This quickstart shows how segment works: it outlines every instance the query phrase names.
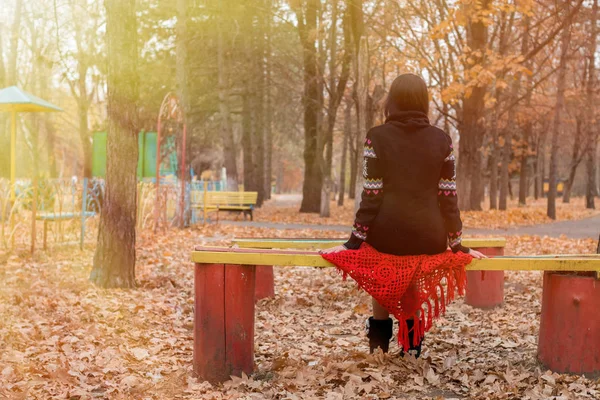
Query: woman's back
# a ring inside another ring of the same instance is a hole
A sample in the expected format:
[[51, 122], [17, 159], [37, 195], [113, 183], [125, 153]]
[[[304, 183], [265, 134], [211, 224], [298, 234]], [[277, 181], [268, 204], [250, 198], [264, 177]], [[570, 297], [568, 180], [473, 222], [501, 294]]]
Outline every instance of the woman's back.
[[[440, 177], [443, 165], [450, 151], [449, 139], [443, 131], [430, 125], [425, 114], [418, 112], [399, 112], [389, 117], [386, 124], [373, 128], [368, 135], [378, 165], [374, 173], [380, 175], [383, 182], [380, 208], [369, 230], [367, 242], [381, 252], [400, 255], [415, 254], [434, 254], [442, 252], [447, 248], [447, 234], [438, 202]], [[367, 181], [369, 174], [367, 165]]]

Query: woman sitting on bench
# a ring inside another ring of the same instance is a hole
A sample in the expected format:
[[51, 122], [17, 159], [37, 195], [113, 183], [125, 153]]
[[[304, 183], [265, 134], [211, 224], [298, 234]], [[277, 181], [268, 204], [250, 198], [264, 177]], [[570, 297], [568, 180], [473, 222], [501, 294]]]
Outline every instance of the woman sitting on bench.
[[[455, 157], [450, 136], [440, 129], [431, 125], [428, 118], [429, 98], [425, 82], [416, 74], [403, 74], [393, 81], [385, 106], [385, 124], [372, 128], [367, 135], [364, 148], [364, 185], [361, 204], [356, 216], [351, 237], [345, 244], [322, 251], [323, 256], [357, 281], [373, 298], [373, 316], [367, 320], [367, 329], [371, 353], [378, 347], [387, 353], [393, 333], [393, 322], [389, 314], [395, 315], [400, 323], [399, 340], [405, 349], [419, 356], [424, 335], [431, 325], [432, 317], [437, 317], [452, 297], [455, 288], [464, 288], [464, 268], [473, 257], [484, 259], [484, 255], [461, 245], [462, 224], [457, 203], [455, 172]], [[429, 304], [426, 319], [423, 304]], [[446, 295], [441, 280], [446, 282]], [[385, 254], [403, 257], [390, 257]], [[449, 245], [452, 252], [447, 251]]]

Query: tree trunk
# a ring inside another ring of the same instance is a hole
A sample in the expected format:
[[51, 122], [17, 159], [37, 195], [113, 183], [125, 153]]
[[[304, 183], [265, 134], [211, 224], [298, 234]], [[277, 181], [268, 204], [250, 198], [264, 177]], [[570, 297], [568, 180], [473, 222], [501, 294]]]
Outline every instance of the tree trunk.
[[530, 122], [526, 122], [526, 125], [523, 131], [523, 141], [524, 141], [520, 163], [519, 190], [519, 205], [522, 206], [526, 205], [529, 189], [530, 191], [529, 178], [529, 171], [530, 167], [529, 165], [528, 146], [528, 142], [530, 134], [531, 124]]
[[549, 175], [549, 186], [547, 210], [547, 215], [552, 219], [556, 219], [556, 204], [558, 171], [557, 165], [558, 149], [558, 138], [560, 133], [561, 123], [561, 113], [564, 107], [565, 95], [567, 61], [567, 57], [570, 35], [570, 27], [565, 27], [561, 35], [561, 40], [560, 61], [557, 82], [557, 92], [552, 129], [552, 134]]
[[[31, 55], [33, 60], [32, 64], [31, 73], [34, 78], [32, 85], [32, 90], [39, 93], [41, 90], [41, 81], [44, 79], [43, 74], [43, 67], [40, 61], [42, 59], [38, 39], [38, 33], [34, 26], [32, 21], [28, 20], [30, 27], [30, 45]], [[28, 138], [31, 161], [32, 173], [33, 180], [36, 181], [39, 177], [39, 167], [40, 161], [39, 146], [40, 114], [33, 114], [30, 118], [31, 123]]]
[[536, 148], [536, 156], [535, 161], [532, 168], [533, 168], [534, 189], [534, 199], [537, 200], [540, 196], [540, 192], [538, 176], [538, 157], [537, 152], [539, 151], [537, 145]]
[[[510, 181], [509, 167], [512, 156], [512, 141], [513, 133], [515, 129], [516, 107], [512, 107], [509, 112], [507, 125], [504, 131], [504, 146], [502, 154], [502, 164], [500, 170], [500, 186], [498, 206], [499, 210], [507, 210], [507, 197], [509, 193], [509, 179]], [[521, 80], [515, 77], [512, 84], [510, 99], [516, 99], [518, 95], [518, 90]]]
[[223, 25], [227, 23], [226, 13], [223, 6], [223, 2], [220, 2], [221, 9], [220, 10], [219, 20], [217, 24], [217, 55], [218, 77], [218, 90], [221, 136], [223, 143], [223, 153], [224, 163], [227, 173], [228, 182], [232, 182], [236, 187], [226, 188], [226, 190], [237, 190], [237, 169], [236, 159], [237, 149], [236, 149], [230, 112], [229, 107], [229, 63], [226, 59], [226, 42], [223, 31]]
[[351, 104], [352, 103], [348, 102], [344, 110], [344, 133], [342, 154], [341, 163], [340, 174], [339, 189], [338, 202], [338, 206], [343, 206], [344, 202], [345, 194], [346, 174], [346, 170], [348, 147], [349, 142], [351, 134], [352, 126], [351, 109]]
[[[175, 41], [176, 47], [176, 77], [178, 97], [183, 110], [183, 124], [182, 131], [176, 137], [176, 141], [178, 161], [178, 172], [179, 184], [183, 186], [178, 191], [180, 196], [178, 210], [178, 216], [179, 228], [182, 229], [190, 225], [191, 221], [191, 211], [189, 207], [185, 207], [185, 191], [183, 185], [187, 185], [191, 181], [190, 168], [192, 158], [188, 155], [190, 152], [190, 141], [192, 134], [192, 129], [186, 129], [193, 127], [191, 112], [189, 82], [190, 72], [189, 74], [190, 65], [189, 52], [188, 48], [191, 34], [188, 27], [190, 18], [188, 7], [189, 7], [188, 0], [177, 0], [177, 22], [175, 27], [176, 35]], [[185, 126], [185, 136], [183, 130]], [[183, 152], [185, 149], [185, 156]]]
[[316, 44], [317, 20], [317, 11], [319, 7], [319, 0], [306, 0], [306, 5], [296, 5], [295, 11], [298, 22], [298, 30], [303, 50], [303, 64], [304, 90], [302, 98], [304, 110], [304, 161], [305, 165], [303, 187], [303, 198], [299, 212], [316, 213], [320, 212], [322, 183], [323, 179], [318, 160], [317, 142], [319, 131], [319, 113], [320, 109], [319, 98], [319, 76]]
[[[331, 24], [329, 34], [329, 42], [328, 46], [329, 56], [329, 95], [327, 113], [327, 124], [323, 142], [326, 154], [322, 163], [323, 180], [320, 213], [320, 217], [330, 217], [330, 204], [331, 192], [333, 188], [332, 176], [333, 142], [333, 133], [339, 101], [336, 105], [338, 94], [335, 86], [336, 82], [337, 39], [338, 0], [331, 0]], [[319, 148], [321, 155], [323, 151]]]
[[540, 164], [540, 169], [539, 184], [541, 191], [541, 196], [539, 197], [544, 197], [544, 183], [546, 179], [547, 165], [547, 145], [546, 147], [547, 136], [546, 134], [542, 135], [541, 151]]
[[244, 189], [248, 191], [255, 187], [254, 178], [255, 175], [254, 170], [252, 138], [252, 119], [250, 107], [250, 102], [248, 90], [247, 88], [242, 99], [242, 139], [243, 159]]
[[84, 86], [84, 91], [80, 93], [78, 100], [79, 133], [83, 155], [83, 178], [92, 178], [92, 159], [93, 155], [92, 142], [91, 143], [88, 122], [88, 118], [89, 106], [86, 98], [87, 94]]
[[45, 127], [47, 143], [45, 147], [46, 147], [48, 163], [49, 175], [50, 178], [58, 178], [58, 172], [56, 156], [56, 128], [50, 119], [47, 116], [45, 119]]
[[366, 38], [362, 38], [358, 52], [359, 54], [355, 63], [357, 73], [356, 96], [357, 131], [356, 154], [357, 158], [354, 162], [357, 168], [355, 194], [355, 211], [358, 211], [362, 198], [361, 194], [363, 189], [364, 176], [361, 172], [363, 163], [363, 154], [361, 151], [367, 133], [366, 128], [366, 120], [368, 87], [367, 69]]
[[[46, 155], [48, 167], [49, 178], [57, 178], [58, 174], [56, 162], [55, 150], [56, 136], [56, 129], [52, 121], [52, 117], [49, 113], [45, 113], [43, 117], [43, 123], [46, 136], [46, 146], [44, 146], [46, 150]], [[48, 84], [51, 79], [51, 72], [52, 66], [47, 63], [41, 63], [40, 68], [40, 75], [39, 83], [40, 97], [46, 100], [49, 96]]]
[[500, 104], [501, 90], [496, 90], [496, 104], [494, 107], [491, 123], [491, 131], [492, 147], [490, 155], [490, 189], [489, 191], [490, 209], [497, 209], [498, 205], [498, 161], [500, 157], [498, 138], [498, 115]]
[[19, 43], [23, 4], [23, 0], [16, 0], [13, 24], [11, 28], [10, 47], [8, 62], [7, 86], [18, 85], [18, 75], [17, 62], [19, 51]]
[[[515, 131], [517, 115], [516, 116], [517, 107], [514, 106], [510, 108], [507, 119], [507, 126], [505, 130], [503, 155], [500, 178], [499, 209], [502, 210], [507, 210], [507, 195], [509, 191], [510, 173], [509, 168], [512, 157], [512, 139]], [[518, 99], [520, 84], [521, 86], [521, 73], [516, 73], [512, 82], [510, 97], [511, 101]], [[528, 52], [529, 45], [528, 43], [528, 34], [523, 35], [521, 53], [524, 57]], [[510, 190], [510, 196], [512, 200], [512, 190]]]
[[366, 121], [367, 107], [368, 85], [369, 81], [368, 76], [368, 66], [367, 39], [365, 36], [365, 30], [362, 0], [349, 0], [350, 14], [354, 45], [353, 62], [355, 77], [354, 97], [356, 104], [357, 137], [356, 138], [356, 159], [352, 161], [356, 166], [355, 211], [359, 210], [361, 199], [361, 195], [363, 187], [363, 174], [357, 172], [362, 170], [363, 160], [362, 146], [366, 136]]
[[586, 172], [587, 176], [586, 189], [586, 209], [595, 209], [595, 196], [597, 196], [596, 175], [596, 158], [597, 146], [598, 142], [597, 137], [592, 138], [591, 142], [588, 146], [589, 148], [586, 153]]
[[265, 36], [262, 30], [264, 10], [261, 10], [257, 16], [257, 24], [259, 28], [253, 29], [253, 35], [256, 45], [255, 58], [252, 65], [257, 68], [253, 74], [253, 79], [255, 82], [255, 87], [253, 105], [253, 111], [255, 124], [254, 137], [254, 155], [253, 159], [254, 163], [254, 171], [255, 175], [254, 179], [255, 185], [254, 189], [258, 194], [256, 207], [261, 207], [264, 201], [265, 195], [265, 128], [265, 77], [264, 79], [265, 71], [264, 57], [265, 49]]
[[[496, 100], [491, 117], [491, 137], [490, 168], [490, 188], [489, 193], [490, 209], [498, 209], [498, 165], [501, 153], [499, 143], [499, 117], [504, 91], [502, 87], [497, 87], [495, 96]], [[502, 10], [501, 17], [501, 21], [499, 39], [499, 56], [502, 57], [506, 54], [507, 40], [507, 23], [506, 12]], [[498, 79], [504, 80], [505, 74], [503, 71]]]
[[[243, 161], [244, 187], [244, 191], [252, 191], [257, 187], [254, 155], [255, 140], [254, 129], [255, 131], [254, 108], [254, 100], [255, 92], [253, 84], [255, 83], [250, 68], [243, 73], [242, 116], [242, 139]], [[242, 39], [245, 65], [250, 66], [255, 61], [253, 58], [254, 53], [253, 48], [254, 43], [252, 39], [253, 31], [252, 23], [253, 15], [244, 16], [243, 35]]]
[[[473, 88], [469, 97], [463, 99], [462, 121], [459, 126], [460, 136], [457, 177], [460, 210], [481, 210], [481, 183], [482, 160], [481, 149], [483, 142], [485, 127], [483, 123], [484, 101], [486, 87], [481, 84]], [[472, 57], [474, 61], [473, 65], [482, 65], [487, 41], [487, 27], [482, 19], [473, 19], [467, 26], [467, 44], [473, 53]], [[487, 9], [490, 0], [481, 0], [481, 9]]]
[[107, 112], [108, 118], [106, 186], [105, 198], [101, 211], [97, 247], [94, 257], [90, 280], [99, 286], [129, 288], [135, 286], [136, 236], [137, 176], [138, 146], [137, 107], [139, 94], [137, 68], [137, 30], [135, 0], [106, 0], [106, 33], [108, 69], [107, 80]]
[[596, 70], [595, 65], [597, 36], [597, 18], [598, 0], [594, 0], [591, 18], [591, 28], [588, 55], [588, 78], [586, 92], [586, 123], [588, 140], [588, 144], [586, 154], [586, 171], [587, 175], [586, 192], [586, 208], [591, 209], [595, 209], [595, 197], [598, 193], [596, 182], [596, 161], [598, 141], [597, 124], [595, 121], [594, 109], [595, 103], [595, 78]]
[[84, 27], [82, 25], [85, 21], [80, 20], [80, 16], [84, 14], [86, 7], [85, 1], [80, 1], [72, 5], [71, 11], [74, 17], [75, 44], [77, 51], [76, 55], [77, 65], [77, 72], [78, 78], [76, 82], [77, 92], [74, 88], [76, 83], [71, 83], [72, 93], [77, 103], [79, 126], [79, 133], [83, 156], [82, 167], [83, 178], [92, 178], [92, 152], [92, 143], [89, 130], [89, 124], [88, 117], [90, 105], [90, 98], [87, 88], [87, 83], [90, 58], [86, 52], [83, 36]]
[[[523, 206], [526, 205], [526, 201], [529, 189], [528, 179], [529, 171], [529, 143], [532, 132], [532, 123], [530, 118], [527, 118], [523, 131], [520, 168], [519, 187], [519, 205]], [[527, 15], [525, 18], [525, 24], [524, 41], [522, 50], [522, 54], [528, 54], [529, 50], [530, 36], [530, 19]], [[532, 80], [530, 76], [526, 76], [526, 99], [525, 104], [527, 109], [531, 109], [532, 87]], [[526, 66], [530, 71], [532, 67], [530, 61], [527, 61]]]
[[358, 165], [356, 161], [357, 157], [357, 147], [356, 132], [349, 137], [348, 144], [349, 142], [350, 170], [350, 176], [348, 192], [348, 198], [354, 200], [356, 196], [356, 186], [358, 169]]
[[272, 127], [273, 123], [272, 118], [273, 118], [272, 93], [271, 89], [272, 85], [271, 79], [272, 71], [271, 43], [272, 29], [272, 19], [271, 14], [272, 4], [272, 0], [266, 0], [265, 8], [267, 11], [267, 15], [265, 19], [266, 28], [265, 57], [266, 80], [265, 101], [265, 168], [264, 191], [265, 199], [271, 199], [272, 183], [272, 167], [273, 137]]
[[575, 177], [578, 166], [581, 160], [580, 154], [581, 140], [581, 118], [577, 117], [576, 122], [576, 129], [572, 152], [571, 159], [569, 174], [568, 179], [565, 185], [563, 193], [563, 203], [570, 203], [571, 192]]
[[[321, 217], [329, 217], [330, 213], [330, 204], [331, 192], [333, 191], [334, 181], [332, 175], [333, 165], [333, 133], [337, 117], [337, 113], [346, 88], [350, 73], [350, 66], [352, 51], [352, 44], [351, 33], [348, 15], [342, 17], [344, 30], [344, 52], [339, 79], [336, 80], [337, 60], [337, 30], [338, 8], [337, 0], [333, 0], [331, 4], [332, 8], [329, 50], [329, 97], [327, 109], [327, 127], [324, 139], [325, 152], [326, 152], [323, 171], [324, 176], [323, 193], [321, 207]], [[328, 199], [324, 204], [323, 199]]]
[[537, 135], [536, 150], [536, 157], [534, 166], [535, 172], [535, 180], [534, 197], [536, 200], [544, 196], [543, 190], [544, 170], [544, 148], [546, 135], [541, 133]]

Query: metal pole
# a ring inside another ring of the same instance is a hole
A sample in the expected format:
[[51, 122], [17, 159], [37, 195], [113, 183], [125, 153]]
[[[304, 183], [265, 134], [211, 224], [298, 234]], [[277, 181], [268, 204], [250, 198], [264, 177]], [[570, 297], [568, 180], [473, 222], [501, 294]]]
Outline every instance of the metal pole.
[[182, 154], [181, 167], [181, 183], [180, 206], [180, 229], [184, 228], [185, 222], [184, 214], [185, 210], [185, 196], [186, 174], [186, 144], [187, 128], [184, 122], [183, 129]]
[[159, 113], [157, 128], [156, 151], [156, 166], [155, 187], [156, 195], [154, 208], [155, 220], [154, 232], [156, 232], [158, 228], [160, 211], [159, 210], [160, 194], [159, 190], [160, 184], [160, 175], [161, 153], [161, 115], [162, 109]]
[[14, 207], [16, 200], [15, 182], [16, 168], [16, 111], [11, 112], [11, 170], [10, 172], [11, 180], [10, 196], [11, 214], [10, 212], [11, 218], [10, 224], [11, 228], [11, 248], [14, 249], [15, 235]]
[[10, 173], [11, 181], [11, 187], [10, 198], [13, 205], [16, 199], [15, 185], [16, 167], [16, 111], [11, 112], [11, 169]]
[[204, 181], [203, 184], [203, 225], [206, 224], [207, 216], [207, 202], [208, 196], [207, 192], [208, 190], [208, 186], [206, 181]]
[[[143, 131], [138, 134], [141, 135], [141, 148], [140, 150], [141, 152], [139, 156], [139, 160], [138, 162], [140, 166], [139, 171], [139, 179], [141, 180], [144, 178], [145, 174], [145, 167], [146, 139], [146, 133], [147, 132]], [[139, 139], [138, 142], [139, 144]]]
[[33, 255], [35, 251], [36, 235], [36, 223], [37, 201], [37, 196], [38, 192], [37, 187], [37, 177], [35, 174], [33, 178], [33, 182], [32, 210], [31, 243], [31, 254]]
[[88, 182], [88, 178], [84, 178], [83, 181], [82, 197], [81, 220], [81, 231], [80, 244], [80, 248], [82, 251], [84, 246], [85, 232], [85, 225], [87, 206], [87, 198]]

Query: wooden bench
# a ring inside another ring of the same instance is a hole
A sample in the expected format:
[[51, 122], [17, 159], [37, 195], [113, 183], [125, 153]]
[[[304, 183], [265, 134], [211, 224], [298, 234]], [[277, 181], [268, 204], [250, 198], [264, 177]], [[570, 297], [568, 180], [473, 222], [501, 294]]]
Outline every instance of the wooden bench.
[[[502, 305], [504, 300], [504, 271], [468, 271], [465, 303], [478, 308], [487, 309]], [[311, 250], [328, 248], [345, 243], [346, 239], [329, 239], [301, 238], [297, 239], [263, 238], [258, 239], [250, 238], [237, 238], [232, 241], [234, 245], [240, 248], [269, 249], [296, 249]], [[490, 257], [504, 255], [504, 250], [506, 243], [506, 238], [463, 238], [463, 244], [468, 247], [473, 248]], [[256, 266], [256, 300], [274, 296], [274, 281], [273, 266]]]
[[209, 211], [216, 211], [217, 215], [217, 223], [219, 220], [219, 211], [237, 212], [241, 212], [244, 216], [249, 215], [251, 220], [253, 220], [253, 210], [257, 202], [258, 192], [235, 192], [213, 191], [202, 191], [204, 192], [194, 191], [198, 193], [192, 193], [192, 208], [203, 210], [204, 218], [205, 222]]
[[96, 213], [87, 211], [82, 213], [81, 212], [55, 213], [49, 213], [37, 214], [35, 218], [36, 220], [43, 221], [44, 225], [43, 232], [43, 249], [45, 250], [47, 247], [47, 230], [49, 222], [57, 222], [77, 219], [81, 219], [82, 228], [81, 239], [81, 247], [83, 247], [83, 240], [85, 219], [96, 215]]
[[[254, 363], [254, 325], [256, 265], [326, 267], [334, 267], [317, 253], [308, 251], [225, 248], [200, 248], [192, 252], [192, 260], [195, 264], [194, 370], [201, 379], [213, 382], [225, 382], [231, 375], [252, 374]], [[537, 358], [546, 366], [554, 372], [595, 375], [600, 373], [600, 314], [597, 309], [600, 302], [600, 283], [595, 276], [577, 276], [570, 272], [600, 271], [600, 257], [593, 255], [550, 255], [527, 257], [496, 257], [474, 261], [467, 267], [467, 271], [546, 271], [544, 279], [541, 320]]]

